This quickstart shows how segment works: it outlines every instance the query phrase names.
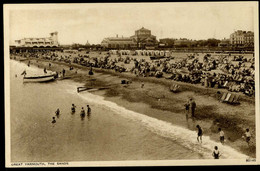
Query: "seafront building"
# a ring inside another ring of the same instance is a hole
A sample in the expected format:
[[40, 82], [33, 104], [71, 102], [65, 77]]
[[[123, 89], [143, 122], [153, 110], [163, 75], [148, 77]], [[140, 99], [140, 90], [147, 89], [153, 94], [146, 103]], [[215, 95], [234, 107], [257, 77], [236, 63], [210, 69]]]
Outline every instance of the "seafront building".
[[135, 35], [134, 35], [129, 38], [132, 38], [136, 43], [138, 48], [145, 49], [154, 49], [156, 48], [158, 43], [156, 39], [156, 36], [155, 36], [151, 34], [151, 30], [147, 29], [143, 27], [140, 29], [135, 31]]
[[12, 46], [10, 46], [10, 52], [22, 52], [41, 51], [49, 51], [58, 50], [62, 50], [62, 49], [58, 41], [58, 32], [52, 32], [51, 34], [50, 32], [50, 37], [36, 38], [24, 38], [19, 40], [15, 40], [15, 44]]
[[227, 39], [225, 38], [221, 40], [219, 44], [218, 42], [218, 47], [229, 47], [230, 45], [230, 39]]
[[128, 37], [118, 37], [118, 35], [115, 37], [110, 37], [104, 38], [101, 44], [102, 47], [108, 49], [136, 49], [134, 48], [141, 49], [154, 49], [156, 48], [158, 43], [157, 44], [156, 36], [152, 35], [150, 30], [143, 27], [140, 29], [135, 31], [135, 35]]
[[251, 31], [246, 31], [238, 30], [236, 31], [230, 35], [230, 45], [233, 47], [254, 47], [254, 33]]
[[107, 49], [127, 49], [134, 48], [136, 44], [133, 40], [132, 38], [128, 37], [118, 37], [118, 34], [116, 37], [112, 37], [104, 38], [102, 42], [101, 41], [101, 46]]
[[52, 32], [51, 34], [50, 32], [50, 37], [38, 38], [24, 38], [19, 40], [15, 40], [16, 46], [17, 47], [25, 47], [42, 48], [55, 48], [59, 46], [58, 37], [58, 32]]

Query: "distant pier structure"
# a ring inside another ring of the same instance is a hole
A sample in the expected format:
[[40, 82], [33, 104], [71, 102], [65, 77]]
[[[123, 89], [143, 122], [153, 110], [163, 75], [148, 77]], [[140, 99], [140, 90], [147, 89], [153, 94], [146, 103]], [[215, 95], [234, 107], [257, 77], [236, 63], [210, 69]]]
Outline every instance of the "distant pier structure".
[[58, 32], [52, 32], [49, 37], [37, 38], [24, 38], [19, 40], [15, 40], [15, 44], [14, 46], [10, 46], [10, 51], [22, 52], [29, 51], [35, 51], [52, 50], [60, 50], [58, 39]]

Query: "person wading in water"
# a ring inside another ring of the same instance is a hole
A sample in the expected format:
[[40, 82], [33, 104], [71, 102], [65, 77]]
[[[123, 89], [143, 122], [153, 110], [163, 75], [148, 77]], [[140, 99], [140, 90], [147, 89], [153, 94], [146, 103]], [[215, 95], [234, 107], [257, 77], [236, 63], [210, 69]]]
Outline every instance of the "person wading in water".
[[90, 115], [91, 113], [91, 109], [89, 105], [87, 105], [87, 114]]
[[85, 117], [85, 111], [83, 107], [82, 108], [80, 115], [81, 117]]
[[212, 154], [212, 155], [214, 158], [215, 159], [219, 159], [219, 158], [221, 155], [219, 151], [217, 145], [216, 147], [215, 145], [214, 150]]
[[72, 103], [71, 112], [74, 113], [75, 113], [75, 108], [77, 107], [73, 104]]
[[197, 141], [202, 143], [202, 138], [203, 132], [200, 126], [198, 124], [196, 127], [198, 130], [198, 135], [197, 133], [198, 137], [197, 135]]

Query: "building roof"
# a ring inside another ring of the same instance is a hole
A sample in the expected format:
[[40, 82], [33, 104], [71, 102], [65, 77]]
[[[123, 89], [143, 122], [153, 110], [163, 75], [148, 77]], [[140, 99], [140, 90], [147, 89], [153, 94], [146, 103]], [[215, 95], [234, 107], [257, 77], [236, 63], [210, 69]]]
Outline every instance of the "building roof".
[[143, 27], [142, 28], [137, 30], [137, 31], [141, 31], [139, 30], [144, 31], [150, 31], [150, 30]]

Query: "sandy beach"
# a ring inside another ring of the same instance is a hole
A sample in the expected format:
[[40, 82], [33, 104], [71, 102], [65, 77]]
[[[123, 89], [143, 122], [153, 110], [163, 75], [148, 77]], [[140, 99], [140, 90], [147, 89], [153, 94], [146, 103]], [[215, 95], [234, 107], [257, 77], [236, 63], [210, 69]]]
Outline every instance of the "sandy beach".
[[[251, 157], [256, 157], [255, 146], [255, 104], [254, 97], [249, 97], [242, 94], [240, 96], [240, 105], [233, 105], [222, 103], [218, 100], [218, 96], [217, 91], [228, 91], [223, 89], [206, 88], [202, 86], [186, 83], [174, 81], [162, 78], [148, 77], [138, 77], [128, 72], [119, 73], [112, 70], [93, 68], [94, 75], [88, 75], [90, 68], [72, 63], [71, 65], [64, 62], [52, 61], [32, 58], [22, 59], [18, 57], [15, 59], [27, 63], [29, 59], [31, 64], [42, 68], [46, 67], [49, 70], [61, 72], [63, 68], [66, 70], [65, 78], [70, 79], [77, 82], [84, 83], [86, 87], [101, 88], [107, 88], [105, 89], [91, 92], [91, 93], [105, 97], [105, 99], [113, 102], [130, 110], [181, 126], [186, 125], [185, 118], [191, 124], [187, 126], [191, 130], [196, 130], [195, 125], [199, 124], [203, 128], [204, 134], [208, 136], [214, 141], [219, 142], [218, 128], [221, 127], [225, 132], [225, 136], [226, 140], [225, 145], [229, 146]], [[197, 105], [194, 119], [190, 113], [188, 118], [186, 118], [184, 105], [190, 97], [196, 101]], [[249, 148], [244, 139], [241, 138], [246, 128], [250, 128], [252, 135], [252, 143]], [[180, 92], [174, 93], [169, 90], [170, 85], [174, 83], [180, 85]], [[121, 80], [128, 80], [132, 83], [126, 84], [121, 84]], [[177, 114], [180, 120], [173, 117], [172, 113]], [[69, 66], [73, 66], [74, 70], [69, 70]], [[49, 63], [51, 63], [51, 67], [49, 67]]]

